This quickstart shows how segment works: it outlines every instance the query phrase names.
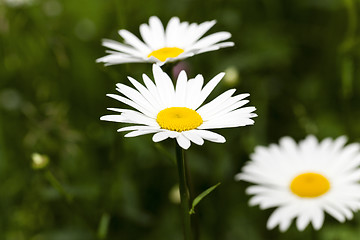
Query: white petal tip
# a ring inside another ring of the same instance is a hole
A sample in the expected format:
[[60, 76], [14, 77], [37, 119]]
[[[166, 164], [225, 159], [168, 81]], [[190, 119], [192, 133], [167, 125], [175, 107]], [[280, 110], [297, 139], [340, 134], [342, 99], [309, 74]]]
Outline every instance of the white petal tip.
[[122, 122], [124, 119], [124, 117], [120, 115], [107, 115], [103, 116], [99, 119], [105, 121], [118, 122]]
[[225, 76], [225, 72], [220, 72], [220, 73], [215, 76], [218, 77], [221, 79]]
[[242, 180], [242, 175], [243, 174], [239, 173], [235, 175], [234, 178], [235, 181], [238, 181]]
[[159, 71], [163, 72], [161, 68], [158, 63], [154, 63], [152, 66], [153, 72], [158, 71]]

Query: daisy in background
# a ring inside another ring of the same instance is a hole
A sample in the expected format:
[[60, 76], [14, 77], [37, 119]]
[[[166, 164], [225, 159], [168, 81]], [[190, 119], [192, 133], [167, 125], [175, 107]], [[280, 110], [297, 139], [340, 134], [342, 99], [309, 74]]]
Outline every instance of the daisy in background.
[[271, 229], [279, 225], [281, 231], [287, 231], [293, 219], [297, 218], [296, 223], [298, 230], [303, 231], [310, 222], [317, 231], [322, 227], [324, 220], [324, 213], [326, 212], [342, 223], [347, 219], [352, 219], [354, 214], [360, 207], [360, 144], [354, 143], [345, 146], [347, 139], [343, 136], [334, 140], [327, 138], [320, 142], [313, 136], [309, 136], [298, 144], [291, 137], [284, 137], [280, 140], [279, 145], [273, 144], [268, 147], [257, 147], [251, 157], [251, 161], [246, 164], [240, 173], [234, 177], [238, 180], [243, 180], [255, 184], [247, 188], [246, 192], [253, 196], [250, 200], [249, 205], [259, 205], [261, 209], [277, 207], [268, 220], [266, 228]]
[[203, 87], [204, 80], [202, 75], [198, 75], [192, 79], [188, 79], [185, 71], [181, 71], [177, 79], [175, 87], [170, 77], [157, 65], [154, 63], [153, 68], [154, 83], [147, 75], [143, 74], [144, 85], [129, 76], [128, 78], [135, 88], [132, 88], [120, 83], [116, 85], [120, 95], [112, 94], [107, 95], [133, 108], [133, 109], [110, 108], [108, 109], [120, 113], [115, 115], [107, 115], [100, 118], [102, 120], [132, 124], [121, 128], [117, 132], [130, 131], [124, 137], [133, 137], [146, 134], [154, 134], [152, 139], [155, 143], [170, 138], [176, 138], [178, 145], [184, 149], [188, 149], [192, 142], [199, 145], [203, 144], [205, 140], [221, 143], [225, 143], [225, 138], [217, 133], [207, 130], [214, 129], [235, 127], [251, 125], [255, 122], [250, 118], [258, 116], [254, 112], [256, 107], [241, 107], [250, 101], [244, 100], [250, 94], [241, 94], [233, 96], [236, 90], [232, 89], [225, 92], [208, 103], [202, 105], [212, 91], [225, 75], [222, 73], [218, 74]]
[[226, 47], [234, 46], [234, 42], [223, 42], [231, 37], [231, 34], [227, 32], [219, 32], [211, 34], [203, 38], [202, 37], [216, 22], [215, 20], [211, 21], [207, 21], [200, 24], [184, 22], [180, 22], [179, 17], [172, 17], [169, 21], [165, 30], [158, 17], [152, 16], [149, 20], [149, 24], [140, 24], [140, 33], [143, 41], [127, 30], [119, 30], [119, 34], [126, 42], [122, 43], [112, 40], [104, 39], [102, 45], [112, 50], [105, 51], [110, 54], [96, 60], [105, 64], [107, 66], [117, 64], [139, 62], [148, 62], [155, 63], [162, 65], [168, 62], [176, 61], [190, 57], [196, 54], [217, 50]]

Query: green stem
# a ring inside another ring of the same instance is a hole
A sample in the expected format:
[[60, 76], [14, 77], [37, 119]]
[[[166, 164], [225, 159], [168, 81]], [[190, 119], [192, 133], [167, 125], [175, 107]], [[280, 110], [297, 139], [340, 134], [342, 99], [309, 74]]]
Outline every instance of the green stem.
[[353, 0], [344, 0], [344, 3], [347, 11], [348, 19], [347, 34], [346, 32], [345, 38], [343, 44], [343, 50], [347, 52], [351, 50], [355, 43], [358, 18], [356, 7], [357, 9], [356, 2]]
[[318, 240], [319, 238], [317, 230], [315, 230], [312, 226], [311, 230], [310, 234], [311, 233], [310, 239], [313, 240]]
[[184, 156], [184, 150], [177, 144], [175, 139], [176, 151], [176, 155], [178, 171], [179, 179], [179, 185], [181, 204], [181, 208], [183, 224], [184, 238], [186, 240], [192, 240], [191, 223], [191, 218], [190, 220], [191, 215], [189, 213], [190, 208], [189, 205], [190, 198], [187, 184], [186, 175], [185, 161]]
[[110, 215], [107, 213], [103, 213], [101, 217], [98, 229], [98, 238], [101, 240], [102, 240], [106, 239], [108, 232], [110, 220]]
[[6, 148], [4, 139], [5, 139], [3, 131], [3, 128], [1, 116], [4, 116], [2, 112], [0, 112], [0, 159], [3, 159], [0, 164], [0, 174], [2, 174], [2, 172], [5, 168], [6, 169], [7, 160], [6, 156], [7, 157], [5, 152]]
[[71, 195], [67, 192], [66, 191], [61, 184], [52, 173], [52, 172], [48, 170], [44, 173], [46, 178], [55, 189], [62, 195], [63, 195], [68, 203], [71, 203], [73, 199], [72, 195]]
[[352, 93], [354, 78], [354, 61], [351, 56], [352, 51], [356, 43], [356, 38], [357, 22], [358, 16], [357, 18], [356, 4], [354, 0], [343, 0], [345, 6], [347, 11], [348, 22], [347, 27], [346, 33], [343, 41], [340, 47], [340, 52], [342, 55], [341, 65], [342, 79], [342, 83], [343, 97], [348, 98]]

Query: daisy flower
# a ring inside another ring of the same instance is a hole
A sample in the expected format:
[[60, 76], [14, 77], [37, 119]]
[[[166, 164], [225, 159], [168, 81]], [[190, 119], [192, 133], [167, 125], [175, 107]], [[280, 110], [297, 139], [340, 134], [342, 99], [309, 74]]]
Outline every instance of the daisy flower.
[[175, 86], [170, 78], [158, 65], [154, 64], [153, 69], [154, 83], [147, 75], [143, 74], [144, 85], [129, 76], [128, 78], [135, 88], [132, 88], [120, 83], [116, 85], [121, 95], [111, 94], [106, 95], [134, 108], [130, 109], [108, 108], [111, 110], [120, 113], [116, 115], [108, 115], [101, 117], [101, 120], [133, 124], [119, 129], [118, 132], [129, 131], [124, 137], [133, 137], [146, 134], [154, 134], [152, 139], [155, 143], [170, 138], [176, 138], [178, 144], [184, 149], [188, 149], [192, 142], [199, 145], [203, 144], [205, 140], [221, 143], [225, 143], [225, 138], [217, 133], [207, 130], [214, 129], [235, 127], [251, 125], [255, 122], [251, 118], [257, 116], [253, 112], [255, 107], [241, 107], [249, 101], [244, 99], [250, 94], [241, 94], [233, 96], [235, 89], [228, 90], [211, 101], [202, 105], [212, 91], [225, 75], [222, 73], [218, 74], [203, 87], [204, 80], [202, 75], [198, 75], [192, 79], [188, 79], [185, 71], [181, 71], [179, 75]]
[[155, 63], [162, 65], [168, 62], [172, 62], [190, 57], [196, 54], [217, 50], [221, 48], [233, 46], [234, 42], [221, 42], [230, 38], [231, 34], [227, 32], [219, 32], [211, 34], [203, 38], [202, 37], [216, 22], [215, 20], [211, 21], [207, 21], [200, 24], [184, 22], [180, 22], [179, 17], [172, 17], [169, 21], [165, 30], [158, 17], [152, 16], [149, 20], [149, 24], [140, 24], [140, 32], [143, 42], [133, 34], [125, 29], [119, 30], [119, 34], [126, 42], [122, 43], [112, 40], [104, 39], [102, 45], [112, 50], [107, 51], [108, 55], [98, 59], [97, 62], [103, 62], [106, 66], [117, 64], [137, 62], [148, 62]]
[[273, 144], [268, 147], [257, 147], [251, 157], [251, 161], [246, 164], [240, 173], [234, 177], [238, 180], [243, 180], [255, 184], [247, 188], [246, 192], [254, 197], [249, 200], [249, 205], [259, 205], [261, 209], [276, 208], [268, 220], [266, 228], [271, 229], [279, 225], [281, 231], [287, 231], [293, 219], [297, 218], [296, 223], [298, 230], [303, 231], [310, 222], [317, 231], [323, 226], [325, 212], [341, 222], [353, 218], [353, 213], [360, 209], [360, 168], [360, 144], [354, 143], [345, 146], [347, 139], [343, 136], [334, 140], [327, 138], [320, 142], [313, 136], [309, 136], [298, 144], [291, 137], [284, 137], [280, 140], [279, 145]]

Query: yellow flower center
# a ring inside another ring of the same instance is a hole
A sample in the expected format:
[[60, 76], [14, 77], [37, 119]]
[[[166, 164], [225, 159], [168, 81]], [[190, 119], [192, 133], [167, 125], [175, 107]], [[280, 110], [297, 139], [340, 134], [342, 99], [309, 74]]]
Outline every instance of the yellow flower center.
[[184, 52], [184, 50], [176, 47], [166, 47], [159, 49], [152, 52], [147, 56], [148, 58], [152, 56], [163, 62], [168, 58], [173, 58], [179, 56], [180, 54]]
[[291, 183], [290, 188], [292, 192], [300, 197], [305, 198], [313, 198], [318, 197], [326, 193], [330, 188], [330, 183], [328, 179], [322, 175], [321, 174], [309, 172], [310, 173], [304, 173], [297, 176], [293, 179]]
[[184, 107], [170, 107], [172, 108], [168, 108], [164, 109], [158, 113], [156, 120], [160, 126], [161, 128], [173, 131], [175, 131], [179, 132], [191, 130], [196, 128], [201, 125], [203, 121], [200, 115], [194, 110]]

